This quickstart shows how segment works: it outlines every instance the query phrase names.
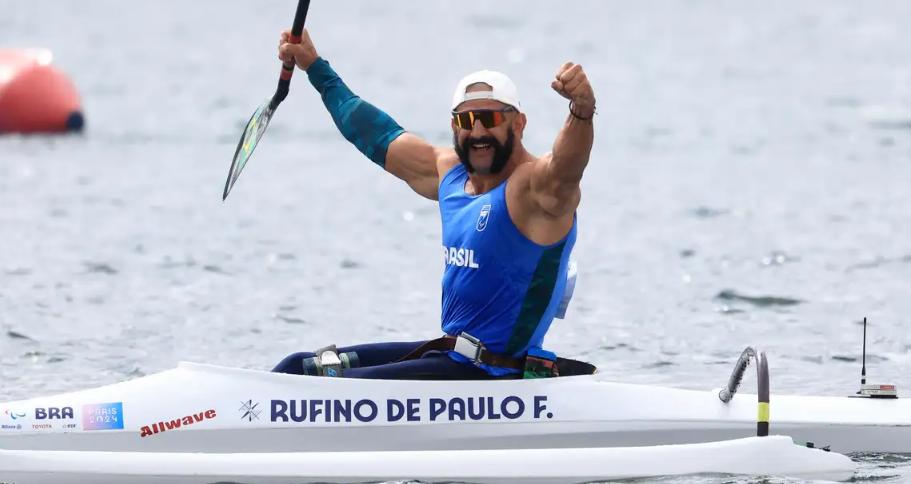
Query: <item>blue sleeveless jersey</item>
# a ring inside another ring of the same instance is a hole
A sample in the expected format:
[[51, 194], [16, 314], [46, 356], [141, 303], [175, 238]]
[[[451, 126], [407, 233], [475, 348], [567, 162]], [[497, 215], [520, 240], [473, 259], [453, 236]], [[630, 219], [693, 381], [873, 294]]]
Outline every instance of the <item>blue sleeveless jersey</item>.
[[[530, 348], [540, 348], [560, 302], [565, 288], [569, 257], [576, 239], [576, 219], [569, 232], [560, 242], [545, 246], [532, 242], [519, 231], [509, 216], [505, 197], [506, 181], [487, 193], [475, 196], [467, 195], [464, 188], [469, 174], [460, 163], [445, 174], [439, 186], [439, 204], [442, 221], [445, 270], [442, 281], [442, 330], [453, 336], [463, 331], [479, 339], [492, 352], [522, 358]], [[500, 375], [517, 371], [481, 365], [491, 374]], [[459, 361], [468, 361], [461, 355], [450, 351], [450, 357]]]

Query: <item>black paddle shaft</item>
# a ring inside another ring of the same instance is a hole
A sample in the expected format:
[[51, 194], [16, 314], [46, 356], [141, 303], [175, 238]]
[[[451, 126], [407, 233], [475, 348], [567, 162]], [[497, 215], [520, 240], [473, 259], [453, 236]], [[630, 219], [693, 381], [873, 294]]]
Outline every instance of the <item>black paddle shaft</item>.
[[[295, 62], [291, 62], [283, 63], [277, 90], [270, 102], [269, 109], [274, 111], [277, 107], [288, 95], [290, 83], [295, 67]], [[311, 0], [299, 0], [298, 3], [292, 27], [290, 43], [301, 43], [301, 37], [309, 6]]]

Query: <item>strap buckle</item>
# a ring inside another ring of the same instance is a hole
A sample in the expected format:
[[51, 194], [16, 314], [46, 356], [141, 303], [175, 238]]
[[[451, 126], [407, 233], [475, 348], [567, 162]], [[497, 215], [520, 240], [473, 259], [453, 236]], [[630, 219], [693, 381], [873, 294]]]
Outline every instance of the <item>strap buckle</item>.
[[319, 363], [322, 368], [323, 375], [331, 377], [337, 377], [342, 375], [342, 363], [340, 358], [334, 345], [319, 350], [318, 359], [319, 359]]
[[467, 333], [463, 332], [456, 337], [456, 342], [453, 349], [454, 351], [471, 360], [474, 364], [479, 364], [480, 362], [481, 351], [483, 350], [483, 344], [476, 338]]

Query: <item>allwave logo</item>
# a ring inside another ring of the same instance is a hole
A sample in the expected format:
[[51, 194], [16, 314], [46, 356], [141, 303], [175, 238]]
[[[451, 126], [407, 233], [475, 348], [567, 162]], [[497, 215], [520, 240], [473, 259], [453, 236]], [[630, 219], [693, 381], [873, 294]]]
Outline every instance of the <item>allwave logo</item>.
[[475, 260], [475, 254], [474, 250], [470, 249], [443, 246], [444, 258], [444, 263], [447, 265], [453, 265], [459, 267], [465, 267], [475, 269], [479, 268], [479, 264]]
[[174, 430], [178, 429], [182, 426], [184, 427], [196, 424], [204, 421], [213, 419], [217, 417], [216, 410], [210, 409], [205, 411], [166, 421], [160, 421], [149, 426], [142, 426], [140, 430], [140, 437], [144, 438], [155, 434], [162, 433], [168, 430]]
[[87, 431], [94, 430], [112, 430], [124, 428], [123, 417], [123, 406], [122, 402], [113, 402], [98, 404], [84, 405], [82, 412], [83, 429]]
[[488, 224], [491, 207], [490, 203], [482, 206], [476, 226], [476, 230], [480, 232], [485, 230]]

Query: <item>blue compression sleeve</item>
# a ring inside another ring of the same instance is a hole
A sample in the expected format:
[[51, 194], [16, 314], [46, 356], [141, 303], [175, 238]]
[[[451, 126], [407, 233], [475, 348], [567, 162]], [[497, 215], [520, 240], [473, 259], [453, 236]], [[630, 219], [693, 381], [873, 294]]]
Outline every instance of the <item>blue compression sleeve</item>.
[[326, 60], [320, 57], [306, 71], [310, 81], [320, 94], [325, 105], [342, 135], [362, 153], [381, 167], [385, 167], [385, 159], [389, 145], [405, 131], [389, 115], [354, 94], [344, 83]]

